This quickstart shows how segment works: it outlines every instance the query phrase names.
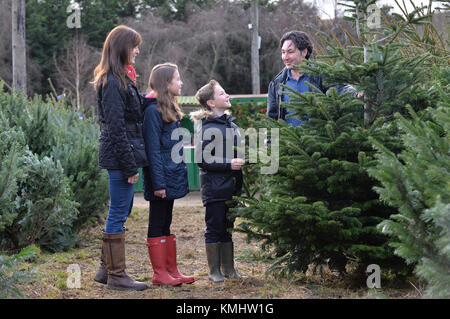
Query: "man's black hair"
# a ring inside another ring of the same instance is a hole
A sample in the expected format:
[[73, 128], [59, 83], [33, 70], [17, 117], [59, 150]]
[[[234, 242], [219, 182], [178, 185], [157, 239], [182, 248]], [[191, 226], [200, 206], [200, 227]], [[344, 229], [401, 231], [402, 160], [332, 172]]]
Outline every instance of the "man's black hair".
[[287, 40], [291, 40], [297, 48], [301, 51], [305, 49], [307, 49], [307, 53], [305, 58], [308, 59], [312, 53], [313, 49], [313, 45], [306, 33], [305, 33], [301, 31], [290, 31], [286, 33], [285, 33], [280, 40], [280, 48], [282, 47], [284, 42]]

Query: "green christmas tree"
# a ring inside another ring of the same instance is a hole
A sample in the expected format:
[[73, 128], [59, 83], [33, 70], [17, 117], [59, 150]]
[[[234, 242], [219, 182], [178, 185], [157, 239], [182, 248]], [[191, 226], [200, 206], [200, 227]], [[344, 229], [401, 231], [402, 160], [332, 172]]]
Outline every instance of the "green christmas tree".
[[51, 100], [45, 101], [39, 96], [29, 100], [21, 94], [4, 93], [0, 81], [0, 249], [16, 250], [30, 244], [36, 244], [45, 250], [57, 251], [69, 249], [75, 245], [77, 238], [76, 234], [90, 223], [96, 221], [101, 214], [105, 213], [108, 199], [107, 177], [104, 171], [98, 168], [97, 161], [98, 124], [93, 120], [80, 119], [74, 111], [66, 109], [63, 103]]
[[426, 294], [430, 297], [449, 298], [450, 294], [450, 154], [450, 141], [449, 137], [450, 123], [450, 97], [449, 93], [450, 79], [450, 68], [447, 67], [444, 73], [446, 78], [437, 84], [442, 97], [439, 108], [427, 110], [426, 116], [420, 117], [410, 108], [412, 120], [407, 119], [399, 114], [396, 115], [402, 134], [402, 139], [405, 149], [399, 154], [395, 154], [377, 141], [373, 140], [374, 144], [380, 151], [378, 164], [373, 168], [369, 169], [369, 173], [380, 181], [382, 185], [376, 189], [381, 199], [397, 209], [397, 213], [381, 223], [379, 229], [393, 238], [392, 245], [395, 249], [395, 253], [406, 260], [408, 264], [415, 265], [415, 272], [428, 283]]
[[437, 94], [431, 87], [429, 71], [431, 55], [419, 50], [412, 56], [404, 52], [410, 48], [410, 43], [400, 36], [413, 24], [424, 23], [429, 17], [425, 15], [418, 15], [420, 8], [406, 17], [373, 30], [367, 27], [370, 5], [376, 1], [346, 1], [358, 36], [354, 46], [345, 48], [329, 43], [329, 55], [302, 67], [305, 74], [324, 76], [329, 85], [351, 84], [359, 91], [364, 91], [364, 98], [360, 99], [348, 94], [338, 95], [336, 89], [331, 87], [325, 95], [321, 91], [299, 94], [292, 91], [290, 103], [284, 105], [295, 112], [290, 116], [305, 119], [305, 124], [295, 128], [288, 126], [281, 120], [277, 122], [261, 116], [254, 123], [260, 127], [280, 128], [279, 170], [277, 174], [262, 176], [264, 183], [260, 198], [241, 198], [242, 207], [236, 210], [236, 215], [244, 218], [238, 229], [250, 237], [263, 241], [263, 247], [273, 246], [279, 257], [273, 268], [283, 271], [298, 270], [305, 271], [310, 264], [329, 264], [331, 268], [343, 273], [349, 260], [357, 261], [360, 271], [364, 272], [368, 264], [376, 263], [385, 269], [405, 270], [403, 261], [394, 255], [387, 236], [377, 229], [377, 225], [394, 213], [395, 209], [382, 202], [373, 188], [379, 182], [368, 174], [368, 169], [376, 165], [375, 150], [368, 138], [373, 137], [395, 153], [401, 152], [403, 147], [393, 115], [395, 112], [406, 113], [405, 105], [410, 104], [417, 111], [436, 104]]
[[0, 233], [8, 225], [11, 223], [15, 216], [13, 210], [14, 206], [14, 202], [18, 188], [18, 180], [23, 174], [23, 173], [19, 166], [20, 158], [25, 143], [23, 134], [13, 128], [9, 128], [9, 124], [3, 113], [0, 112]]

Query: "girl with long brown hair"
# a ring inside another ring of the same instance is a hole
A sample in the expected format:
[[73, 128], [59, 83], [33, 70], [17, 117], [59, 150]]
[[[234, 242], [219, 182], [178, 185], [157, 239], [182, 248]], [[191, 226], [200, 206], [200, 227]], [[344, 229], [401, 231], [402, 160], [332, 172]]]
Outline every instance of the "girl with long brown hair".
[[99, 65], [95, 68], [93, 84], [97, 91], [98, 113], [101, 131], [99, 138], [99, 166], [108, 170], [109, 182], [110, 205], [102, 238], [102, 250], [100, 266], [94, 280], [107, 285], [109, 289], [126, 290], [143, 290], [149, 287], [143, 283], [138, 282], [129, 277], [125, 271], [125, 237], [124, 224], [132, 209], [134, 193], [134, 185], [138, 180], [138, 168], [148, 165], [144, 148], [142, 124], [141, 98], [135, 85], [134, 70], [135, 57], [139, 54], [139, 46], [142, 40], [140, 34], [127, 26], [121, 25], [114, 28], [108, 35], [103, 46], [102, 57]]
[[187, 169], [183, 161], [179, 162], [172, 158], [172, 148], [182, 140], [182, 136], [176, 140], [172, 140], [172, 133], [181, 126], [181, 121], [183, 114], [177, 102], [177, 97], [181, 94], [182, 82], [176, 64], [166, 63], [154, 66], [149, 79], [149, 88], [152, 92], [144, 99], [144, 135], [145, 147], [150, 166], [143, 170], [144, 178], [144, 198], [149, 201], [149, 220], [147, 240], [149, 255], [154, 273], [152, 280], [153, 285], [169, 285], [176, 286], [182, 283], [194, 283], [194, 277], [182, 275], [177, 269], [176, 256], [176, 237], [170, 230], [174, 200], [185, 196], [188, 191]]

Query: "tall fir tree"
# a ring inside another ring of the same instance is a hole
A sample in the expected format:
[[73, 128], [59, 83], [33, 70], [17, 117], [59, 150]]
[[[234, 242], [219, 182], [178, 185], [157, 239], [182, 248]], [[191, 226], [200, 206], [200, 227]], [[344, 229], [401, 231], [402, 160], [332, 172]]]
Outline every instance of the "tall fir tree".
[[376, 29], [367, 28], [368, 17], [372, 14], [370, 7], [375, 1], [356, 0], [345, 2], [358, 35], [354, 46], [345, 48], [328, 43], [329, 55], [301, 66], [305, 74], [323, 76], [328, 85], [352, 84], [359, 91], [364, 91], [364, 99], [359, 99], [348, 94], [338, 96], [336, 88], [332, 88], [325, 94], [317, 90], [311, 93], [290, 92], [290, 102], [283, 105], [294, 111], [291, 116], [303, 119], [305, 123], [295, 128], [288, 126], [281, 120], [277, 122], [262, 116], [254, 124], [260, 127], [280, 128], [279, 170], [277, 174], [262, 176], [264, 180], [260, 198], [241, 198], [242, 207], [236, 209], [236, 215], [244, 218], [238, 230], [248, 234], [249, 238], [263, 240], [263, 247], [273, 246], [280, 258], [274, 265], [274, 270], [306, 270], [310, 264], [329, 264], [331, 268], [343, 273], [349, 260], [356, 261], [359, 266], [359, 273], [365, 270], [368, 264], [376, 263], [384, 269], [406, 270], [403, 261], [394, 255], [387, 236], [377, 229], [378, 224], [396, 211], [382, 202], [373, 188], [378, 182], [366, 172], [376, 164], [375, 151], [368, 137], [374, 137], [397, 154], [403, 148], [393, 116], [394, 112], [406, 113], [405, 105], [410, 103], [416, 111], [435, 104], [437, 96], [431, 88], [429, 75], [425, 72], [431, 56], [425, 52], [411, 56], [403, 54], [410, 44], [400, 37], [409, 25], [421, 23], [430, 17], [418, 14], [420, 8], [401, 20], [388, 24], [382, 24]]

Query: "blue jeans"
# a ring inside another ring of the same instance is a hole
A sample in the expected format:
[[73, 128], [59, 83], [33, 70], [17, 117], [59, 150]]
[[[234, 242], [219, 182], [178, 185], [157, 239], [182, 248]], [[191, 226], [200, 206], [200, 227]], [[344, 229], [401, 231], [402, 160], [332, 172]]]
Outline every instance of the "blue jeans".
[[132, 209], [134, 194], [134, 184], [129, 184], [127, 179], [120, 170], [108, 170], [109, 181], [110, 205], [105, 227], [105, 233], [114, 234], [123, 232], [123, 226]]

